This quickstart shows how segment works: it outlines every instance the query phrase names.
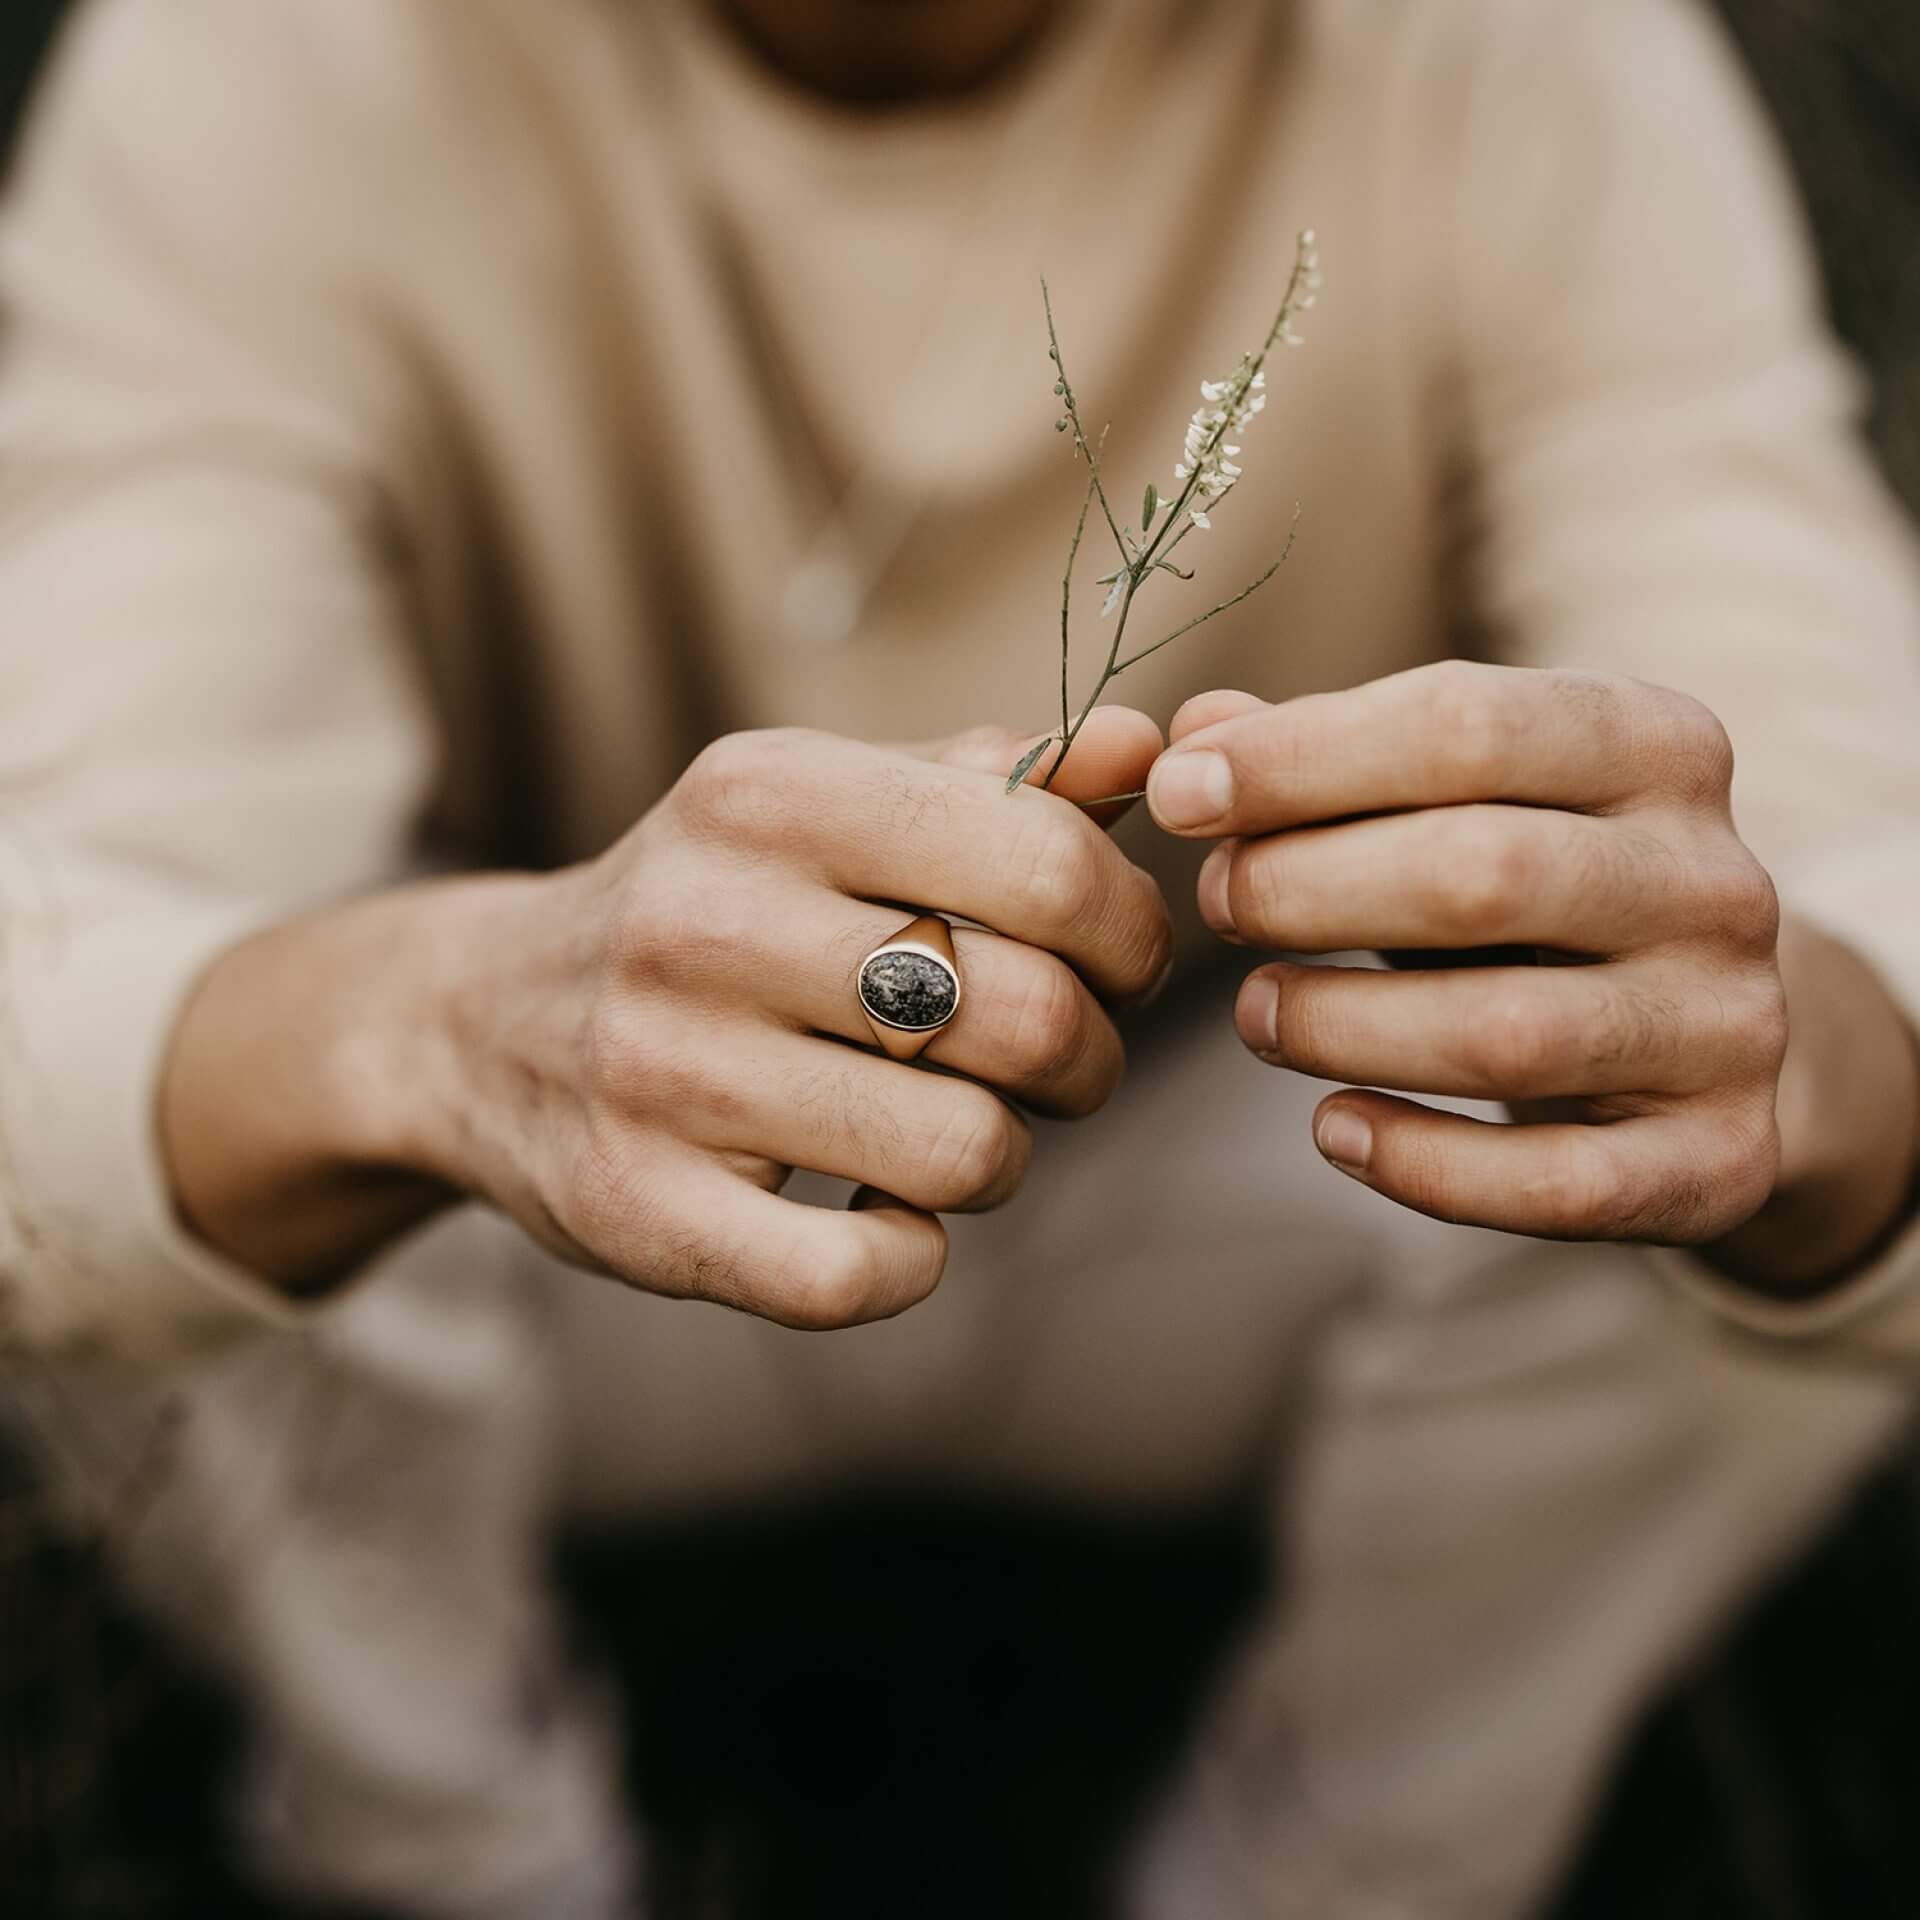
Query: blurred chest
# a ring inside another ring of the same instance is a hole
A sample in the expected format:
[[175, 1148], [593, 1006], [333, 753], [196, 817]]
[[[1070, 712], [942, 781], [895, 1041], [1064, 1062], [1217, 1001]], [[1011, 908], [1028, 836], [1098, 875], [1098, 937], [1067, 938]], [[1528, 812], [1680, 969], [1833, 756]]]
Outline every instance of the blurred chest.
[[[1219, 376], [1263, 336], [1289, 269], [1296, 226], [1319, 229], [1329, 280], [1303, 349], [1275, 362], [1269, 406], [1246, 434], [1235, 496], [1181, 551], [1195, 580], [1159, 576], [1135, 609], [1129, 652], [1237, 590], [1279, 553], [1298, 504], [1299, 536], [1286, 567], [1252, 600], [1116, 682], [1113, 694], [1164, 719], [1188, 692], [1227, 683], [1271, 696], [1367, 678], [1439, 650], [1417, 378], [1395, 336], [1390, 263], [1373, 257], [1368, 169], [1343, 165], [1324, 128], [1336, 107], [1263, 8], [1241, 8], [1161, 60], [1123, 13], [1054, 54], [1026, 89], [926, 123], [857, 123], [798, 103], [670, 35], [622, 78], [596, 63], [549, 85], [571, 120], [545, 134], [517, 121], [513, 202], [474, 210], [469, 243], [490, 299], [437, 327], [451, 404], [464, 416], [463, 543], [486, 553], [484, 607], [467, 604], [437, 642], [469, 724], [450, 726], [450, 772], [484, 779], [510, 750], [545, 794], [556, 852], [598, 845], [648, 803], [706, 737], [739, 727], [797, 723], [868, 737], [921, 738], [992, 718], [1042, 726], [1060, 707], [1062, 569], [1085, 476], [1056, 420], [1039, 280], [1048, 275], [1064, 353], [1091, 430], [1111, 423], [1104, 462], [1118, 511], [1134, 515], [1146, 480], [1167, 491], [1200, 378]], [[1112, 637], [1098, 615], [1113, 544], [1095, 517], [1075, 571], [1069, 690], [1083, 696]]]

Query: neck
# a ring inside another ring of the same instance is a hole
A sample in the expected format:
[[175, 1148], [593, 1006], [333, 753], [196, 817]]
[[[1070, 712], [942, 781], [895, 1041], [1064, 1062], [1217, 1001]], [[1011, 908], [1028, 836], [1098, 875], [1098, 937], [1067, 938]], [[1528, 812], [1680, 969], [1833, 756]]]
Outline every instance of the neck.
[[1069, 0], [711, 0], [722, 15], [764, 62], [792, 81], [837, 101], [883, 108], [956, 95], [989, 83], [1024, 57]]

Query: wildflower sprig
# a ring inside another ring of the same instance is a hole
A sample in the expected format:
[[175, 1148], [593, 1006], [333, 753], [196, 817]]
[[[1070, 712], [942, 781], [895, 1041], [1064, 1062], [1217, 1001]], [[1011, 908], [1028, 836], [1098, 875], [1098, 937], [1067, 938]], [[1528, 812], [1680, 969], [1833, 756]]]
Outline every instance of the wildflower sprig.
[[[1087, 463], [1088, 478], [1067, 556], [1061, 591], [1061, 724], [1026, 753], [1007, 779], [1009, 793], [1019, 787], [1050, 748], [1058, 748], [1040, 785], [1051, 787], [1083, 726], [1113, 678], [1249, 597], [1278, 571], [1292, 549], [1298, 509], [1281, 554], [1253, 583], [1146, 646], [1127, 654], [1124, 640], [1136, 597], [1151, 576], [1164, 571], [1186, 581], [1194, 576], [1171, 557], [1193, 531], [1211, 527], [1211, 515], [1239, 482], [1241, 445], [1228, 434], [1243, 435], [1266, 404], [1266, 361], [1275, 347], [1303, 344], [1293, 321], [1315, 304], [1321, 274], [1313, 230], [1299, 235], [1295, 260], [1276, 318], [1264, 342], [1223, 379], [1201, 382], [1201, 405], [1189, 422], [1170, 497], [1149, 480], [1143, 492], [1138, 531], [1118, 518], [1109, 499], [1101, 464], [1106, 434], [1089, 439], [1061, 351], [1049, 291], [1041, 282], [1056, 393], [1063, 407], [1056, 429], [1073, 435], [1075, 456]], [[1070, 697], [1071, 578], [1092, 507], [1097, 501], [1116, 550], [1118, 566], [1099, 581], [1109, 589], [1100, 617], [1116, 616], [1113, 636], [1095, 685], [1076, 714]]]

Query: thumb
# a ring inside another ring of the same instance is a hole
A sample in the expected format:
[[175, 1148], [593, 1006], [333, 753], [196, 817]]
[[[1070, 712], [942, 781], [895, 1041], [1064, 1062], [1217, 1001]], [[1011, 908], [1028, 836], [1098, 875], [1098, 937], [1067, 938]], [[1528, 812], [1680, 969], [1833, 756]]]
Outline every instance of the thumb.
[[[1053, 781], [1051, 791], [1081, 806], [1116, 795], [1135, 795], [1144, 787], [1147, 773], [1164, 745], [1159, 727], [1149, 716], [1137, 710], [1118, 706], [1097, 708], [1087, 718]], [[940, 764], [988, 773], [1005, 780], [1033, 746], [1044, 738], [1048, 743], [1026, 775], [1026, 785], [1038, 786], [1046, 781], [1060, 755], [1058, 729], [1047, 736], [998, 726], [983, 726], [913, 750]], [[1131, 798], [1090, 809], [1101, 825], [1117, 819], [1133, 804]]]

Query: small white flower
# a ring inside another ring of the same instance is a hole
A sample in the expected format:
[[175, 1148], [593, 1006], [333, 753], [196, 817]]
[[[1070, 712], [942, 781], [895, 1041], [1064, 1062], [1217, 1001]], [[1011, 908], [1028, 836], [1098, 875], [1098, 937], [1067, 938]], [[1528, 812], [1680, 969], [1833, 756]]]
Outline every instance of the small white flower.
[[[1185, 501], [1188, 521], [1204, 530], [1210, 526], [1209, 510], [1244, 474], [1237, 462], [1243, 448], [1226, 436], [1243, 434], [1267, 403], [1265, 368], [1254, 367], [1251, 355], [1243, 357], [1233, 375], [1200, 383], [1201, 407], [1194, 412], [1185, 431], [1181, 460], [1174, 467], [1173, 495]], [[1285, 311], [1275, 339], [1292, 348], [1304, 343], [1292, 324], [1292, 313], [1311, 310], [1320, 281], [1319, 261], [1313, 229], [1299, 235], [1291, 308]]]
[[1264, 402], [1262, 373], [1250, 372], [1246, 360], [1232, 377], [1200, 383], [1203, 406], [1192, 415], [1183, 442], [1183, 458], [1174, 468], [1175, 492], [1186, 491], [1190, 502], [1188, 516], [1194, 526], [1205, 529], [1211, 525], [1207, 509], [1229, 490], [1244, 470], [1233, 462], [1243, 449], [1224, 438], [1229, 431], [1242, 431]]

